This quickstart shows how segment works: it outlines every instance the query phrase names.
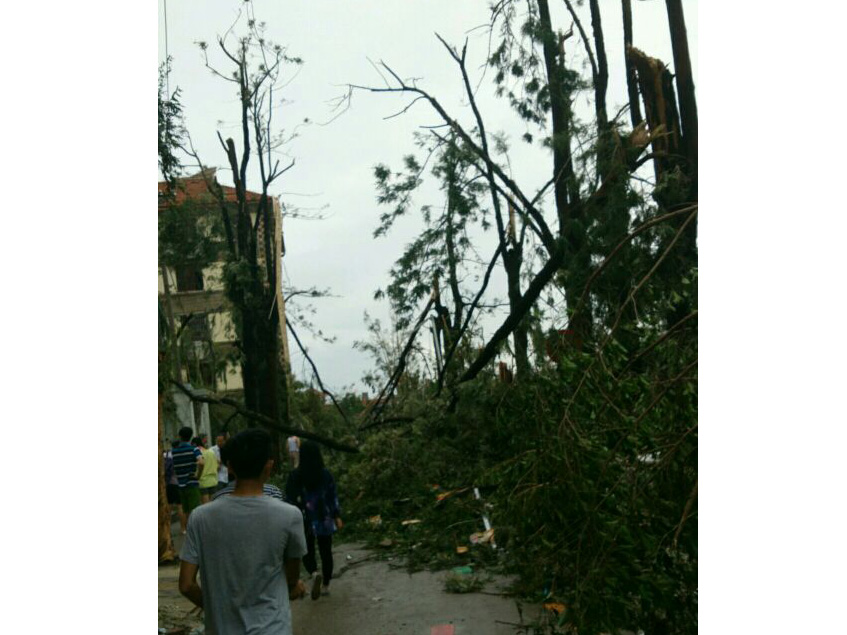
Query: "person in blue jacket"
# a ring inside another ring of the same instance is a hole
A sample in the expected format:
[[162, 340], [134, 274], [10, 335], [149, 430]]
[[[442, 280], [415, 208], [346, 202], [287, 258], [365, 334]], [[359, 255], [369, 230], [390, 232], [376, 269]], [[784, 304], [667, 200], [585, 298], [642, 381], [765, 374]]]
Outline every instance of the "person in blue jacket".
[[[304, 441], [300, 448], [300, 465], [290, 473], [286, 485], [286, 498], [288, 502], [297, 506], [303, 511], [304, 517], [308, 553], [303, 558], [303, 563], [307, 571], [312, 577], [311, 597], [315, 601], [321, 594], [328, 595], [333, 572], [332, 541], [333, 534], [343, 526], [335, 481], [329, 470], [325, 468], [319, 445], [310, 441]], [[316, 540], [321, 561], [321, 572], [317, 572], [315, 545]]]

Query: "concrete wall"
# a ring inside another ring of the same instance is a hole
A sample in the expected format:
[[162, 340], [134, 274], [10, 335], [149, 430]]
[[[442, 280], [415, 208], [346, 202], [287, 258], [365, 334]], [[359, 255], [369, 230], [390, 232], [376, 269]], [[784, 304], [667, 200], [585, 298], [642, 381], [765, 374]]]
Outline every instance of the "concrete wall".
[[228, 391], [235, 390], [243, 390], [243, 384], [240, 364], [236, 363], [228, 363], [226, 373], [223, 382], [219, 380], [218, 385], [219, 390], [224, 390]]
[[236, 337], [235, 330], [230, 311], [222, 311], [211, 315], [209, 317], [212, 340], [215, 343], [222, 343], [234, 341]]

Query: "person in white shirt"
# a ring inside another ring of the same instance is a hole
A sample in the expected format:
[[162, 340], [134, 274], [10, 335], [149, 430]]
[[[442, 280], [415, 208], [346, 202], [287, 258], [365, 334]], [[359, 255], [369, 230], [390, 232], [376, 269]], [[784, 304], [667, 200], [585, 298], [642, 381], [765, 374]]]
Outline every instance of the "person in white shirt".
[[227, 486], [229, 480], [228, 469], [222, 460], [221, 455], [221, 449], [226, 441], [224, 435], [218, 435], [216, 438], [216, 444], [210, 448], [217, 458], [218, 462], [217, 478], [218, 482], [217, 489], [220, 490]]
[[225, 455], [238, 477], [234, 493], [199, 507], [189, 516], [187, 534], [180, 553], [179, 592], [204, 611], [205, 633], [220, 635], [248, 633], [258, 635], [292, 635], [290, 601], [304, 596], [306, 591], [300, 576], [301, 558], [308, 553], [302, 514], [296, 507], [264, 495], [263, 488], [273, 468], [271, 435], [260, 429], [248, 429], [235, 436], [227, 447]]
[[301, 442], [298, 436], [292, 436], [287, 439], [288, 450], [292, 469], [296, 469], [299, 465], [299, 459], [300, 453], [299, 451]]

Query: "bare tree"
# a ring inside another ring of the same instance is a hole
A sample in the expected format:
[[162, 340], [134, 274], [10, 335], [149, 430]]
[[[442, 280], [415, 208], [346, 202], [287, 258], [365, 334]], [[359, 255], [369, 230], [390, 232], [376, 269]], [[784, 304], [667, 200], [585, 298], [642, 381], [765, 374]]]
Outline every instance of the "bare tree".
[[[209, 191], [218, 204], [224, 231], [226, 259], [224, 281], [227, 295], [235, 310], [246, 408], [284, 426], [290, 422], [289, 370], [282, 354], [284, 331], [280, 295], [281, 246], [273, 237], [281, 232], [281, 215], [268, 189], [295, 164], [293, 159], [282, 166], [278, 156], [280, 147], [293, 137], [282, 132], [274, 134], [275, 99], [286, 69], [299, 66], [303, 60], [288, 55], [286, 49], [267, 40], [264, 34], [264, 23], [257, 23], [248, 2], [246, 6], [247, 33], [234, 41], [229, 32], [217, 39], [217, 47], [233, 69], [229, 72], [220, 71], [210, 60], [208, 44], [201, 42], [200, 46], [208, 69], [222, 80], [234, 84], [239, 98], [240, 152], [234, 139], [217, 136], [234, 180], [235, 202], [228, 200], [213, 171], [203, 164], [192, 145], [188, 151], [196, 160]], [[252, 192], [248, 185], [254, 158], [258, 168], [257, 192]], [[282, 455], [278, 435], [274, 434], [274, 452], [278, 459]]]

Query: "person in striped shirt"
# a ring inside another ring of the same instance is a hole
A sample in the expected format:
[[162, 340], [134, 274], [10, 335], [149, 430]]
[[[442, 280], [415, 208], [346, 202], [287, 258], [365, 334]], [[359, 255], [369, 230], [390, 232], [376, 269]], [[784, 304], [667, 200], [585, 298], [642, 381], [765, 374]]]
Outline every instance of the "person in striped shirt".
[[192, 428], [185, 426], [179, 430], [178, 435], [180, 439], [180, 444], [172, 450], [174, 470], [177, 477], [182, 507], [187, 521], [192, 511], [199, 506], [201, 501], [198, 476], [205, 464], [200, 450], [189, 442], [194, 434]]

